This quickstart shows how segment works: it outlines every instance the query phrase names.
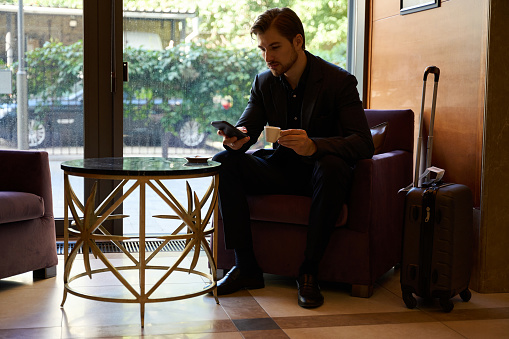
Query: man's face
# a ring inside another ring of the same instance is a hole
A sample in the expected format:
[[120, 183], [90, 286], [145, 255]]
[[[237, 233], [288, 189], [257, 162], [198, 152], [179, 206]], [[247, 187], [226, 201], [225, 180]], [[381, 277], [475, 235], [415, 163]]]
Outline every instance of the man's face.
[[262, 56], [274, 76], [279, 76], [289, 71], [295, 63], [298, 57], [295, 45], [291, 43], [288, 39], [283, 36], [274, 28], [269, 28], [264, 34], [257, 34], [258, 46], [262, 53]]

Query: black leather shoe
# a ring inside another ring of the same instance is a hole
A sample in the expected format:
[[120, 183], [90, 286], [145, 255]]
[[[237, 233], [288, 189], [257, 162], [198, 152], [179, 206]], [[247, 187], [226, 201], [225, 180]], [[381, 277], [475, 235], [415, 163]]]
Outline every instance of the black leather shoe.
[[240, 271], [242, 270], [235, 265], [217, 284], [217, 295], [225, 295], [233, 293], [242, 289], [258, 289], [266, 287], [264, 284], [263, 273], [260, 271], [253, 273], [246, 274]]
[[315, 308], [321, 306], [324, 302], [324, 298], [321, 293], [319, 286], [314, 276], [309, 274], [303, 274], [297, 279], [298, 293], [298, 303], [300, 307], [307, 308]]

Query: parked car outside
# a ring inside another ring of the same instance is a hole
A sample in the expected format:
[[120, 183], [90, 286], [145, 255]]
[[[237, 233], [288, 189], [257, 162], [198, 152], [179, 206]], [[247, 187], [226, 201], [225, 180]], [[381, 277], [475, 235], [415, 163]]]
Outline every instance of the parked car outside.
[[[124, 142], [129, 145], [161, 145], [199, 147], [206, 142], [208, 134], [215, 132], [209, 123], [214, 120], [226, 120], [234, 123], [244, 109], [253, 77], [265, 66], [257, 52], [250, 49], [218, 46], [212, 49], [198, 42], [186, 44], [162, 50], [157, 39], [150, 40], [146, 33], [134, 32], [126, 36], [123, 60], [130, 64], [129, 82], [124, 83]], [[44, 147], [74, 145], [83, 146], [83, 92], [74, 88], [81, 86], [82, 72], [82, 41], [66, 46], [61, 43], [48, 42], [42, 47], [27, 54], [27, 61], [30, 66], [28, 111], [30, 142], [30, 147]], [[17, 105], [10, 97], [0, 97], [0, 137], [15, 145], [17, 138], [16, 127]], [[144, 43], [150, 46], [149, 50], [143, 49]]]
[[[60, 99], [43, 101], [42, 100], [33, 98], [28, 100], [28, 129], [29, 147], [34, 148], [40, 147], [63, 146], [83, 146], [83, 110], [82, 91]], [[0, 104], [0, 138], [9, 144], [16, 145], [17, 139], [17, 104], [14, 99], [12, 102]]]
[[[81, 90], [64, 98], [44, 101], [32, 98], [28, 102], [28, 125], [29, 147], [33, 148], [44, 147], [73, 146], [83, 146], [83, 91]], [[146, 117], [140, 118], [132, 114], [124, 115], [124, 144], [132, 146], [161, 146], [162, 134], [164, 133], [161, 121], [164, 115], [162, 108], [163, 99], [155, 99], [151, 101], [144, 99], [130, 99], [124, 98], [124, 106], [131, 110], [138, 109], [150, 104], [149, 112]], [[177, 126], [177, 132], [169, 143], [183, 147], [200, 147], [205, 143], [207, 134], [196, 120], [189, 118]], [[11, 103], [0, 103], [0, 138], [10, 145], [15, 146], [17, 142], [17, 104], [14, 99]], [[169, 99], [164, 109], [178, 110], [182, 102], [182, 99]]]

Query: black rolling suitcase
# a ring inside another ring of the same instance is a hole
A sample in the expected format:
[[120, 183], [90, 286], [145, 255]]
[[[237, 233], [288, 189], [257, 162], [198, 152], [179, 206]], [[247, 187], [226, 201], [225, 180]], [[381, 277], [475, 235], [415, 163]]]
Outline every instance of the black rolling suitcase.
[[[442, 171], [430, 166], [433, 135], [433, 124], [435, 111], [437, 87], [440, 71], [436, 66], [429, 66], [424, 73], [424, 80], [414, 181], [406, 195], [401, 275], [400, 279], [403, 299], [408, 308], [416, 307], [417, 301], [413, 294], [425, 298], [439, 298], [440, 304], [445, 312], [450, 312], [455, 306], [450, 299], [458, 294], [465, 301], [470, 300], [471, 294], [468, 288], [471, 273], [473, 240], [473, 203], [471, 190], [465, 185], [445, 183], [441, 181]], [[420, 175], [420, 159], [423, 123], [423, 112], [427, 77], [429, 73], [433, 73], [435, 78], [429, 134], [427, 145], [426, 165], [427, 171]], [[428, 169], [437, 172], [437, 177], [433, 180], [429, 179]], [[420, 179], [425, 182], [419, 185]]]

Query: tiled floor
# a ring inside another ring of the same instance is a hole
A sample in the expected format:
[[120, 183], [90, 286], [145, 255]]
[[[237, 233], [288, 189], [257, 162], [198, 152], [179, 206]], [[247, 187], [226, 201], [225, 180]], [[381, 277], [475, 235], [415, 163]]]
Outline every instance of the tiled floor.
[[[365, 299], [350, 297], [347, 285], [321, 284], [326, 303], [322, 307], [310, 310], [300, 308], [297, 304], [295, 283], [293, 279], [266, 275], [266, 289], [243, 291], [221, 298], [218, 306], [212, 296], [204, 295], [181, 301], [148, 304], [146, 308], [145, 327], [141, 329], [139, 306], [134, 304], [122, 304], [93, 301], [69, 295], [63, 308], [60, 307], [63, 293], [63, 259], [60, 255], [57, 278], [34, 281], [30, 273], [0, 280], [0, 338], [139, 338], [264, 338], [301, 338], [305, 339], [332, 338], [509, 338], [509, 294], [480, 294], [473, 292], [471, 302], [462, 302], [459, 297], [454, 297], [455, 307], [451, 313], [443, 313], [437, 302], [427, 302], [419, 300], [417, 309], [410, 310], [405, 307], [401, 297], [398, 269], [388, 272], [377, 285], [371, 298]], [[84, 292], [112, 295], [125, 295], [126, 291], [114, 277], [106, 274], [97, 274], [91, 281], [86, 277], [74, 281], [74, 287]], [[179, 273], [177, 277], [162, 285], [160, 293], [164, 294], [201, 289], [206, 285], [200, 276]], [[165, 263], [176, 259], [175, 253], [163, 255], [159, 260]], [[123, 261], [118, 254], [109, 254], [111, 261], [120, 265]], [[128, 280], [136, 280], [135, 272], [123, 271]], [[83, 260], [79, 257], [75, 268], [83, 268]], [[150, 273], [149, 283], [160, 271]], [[206, 267], [206, 260], [200, 260], [200, 266]]]

